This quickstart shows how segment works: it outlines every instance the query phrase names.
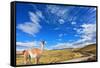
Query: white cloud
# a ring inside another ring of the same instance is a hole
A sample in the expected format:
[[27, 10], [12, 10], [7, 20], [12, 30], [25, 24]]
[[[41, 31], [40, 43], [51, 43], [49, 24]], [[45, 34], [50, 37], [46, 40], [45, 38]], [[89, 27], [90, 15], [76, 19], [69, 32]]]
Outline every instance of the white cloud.
[[88, 10], [91, 12], [89, 13], [96, 11], [96, 8], [92, 8]]
[[94, 11], [96, 11], [96, 8], [94, 8]]
[[74, 22], [71, 22], [72, 25], [76, 24], [76, 22], [72, 21]]
[[16, 27], [19, 29], [24, 32], [29, 34], [35, 36], [36, 33], [38, 33], [41, 27], [40, 25], [29, 22], [27, 22], [23, 24], [20, 24]]
[[[81, 25], [82, 28], [77, 31], [77, 32], [79, 32], [80, 35], [78, 35], [78, 36], [80, 36], [80, 39], [77, 40], [73, 42], [70, 43], [68, 42], [68, 43], [57, 43], [56, 45], [53, 45], [52, 49], [63, 49], [63, 48], [80, 48], [90, 44], [93, 44], [96, 43], [96, 24], [83, 24], [83, 25]], [[62, 34], [58, 36], [62, 36]], [[77, 29], [75, 28], [76, 31]], [[77, 36], [77, 35], [76, 36]]]
[[61, 28], [57, 27], [55, 28], [53, 29], [55, 30], [59, 30]]
[[48, 12], [49, 12], [57, 16], [58, 17], [62, 18], [63, 20], [68, 19], [69, 9], [66, 9], [66, 8], [62, 6], [61, 8], [61, 6], [53, 5], [47, 5], [47, 8]]
[[39, 46], [39, 42], [37, 41], [32, 41], [30, 42], [16, 42], [16, 45], [19, 46], [30, 47], [28, 48]]
[[67, 35], [65, 32], [64, 35]]
[[54, 49], [61, 49], [68, 48], [72, 48], [72, 44], [70, 43], [59, 43], [55, 45], [51, 48]]
[[76, 31], [80, 34], [81, 34], [80, 37], [80, 39], [75, 42], [74, 43], [74, 44], [82, 46], [81, 45], [83, 46], [90, 43], [96, 43], [96, 24], [84, 24], [80, 26], [83, 28]]
[[37, 24], [39, 24], [40, 20], [38, 16], [36, 16], [38, 15], [33, 12], [29, 12], [30, 20], [31, 18], [32, 23]]
[[64, 18], [65, 17], [68, 15], [68, 9], [63, 9], [59, 8], [61, 9], [57, 12], [57, 16]]
[[34, 44], [33, 42], [16, 42], [16, 45], [19, 46], [31, 47], [35, 45]]
[[73, 30], [77, 30], [77, 28], [73, 28]]
[[74, 30], [78, 33], [76, 34], [81, 34], [82, 32], [82, 28], [73, 28], [73, 30]]
[[62, 41], [62, 39], [57, 39], [60, 41]]
[[26, 48], [22, 49], [24, 48], [18, 49], [17, 47], [16, 51], [23, 51], [28, 49]]
[[24, 32], [29, 34], [35, 36], [35, 34], [39, 32], [42, 27], [39, 23], [40, 21], [39, 17], [37, 16], [38, 15], [32, 12], [29, 12], [29, 17], [30, 15], [31, 22], [27, 22], [20, 24], [17, 25], [17, 28]]
[[80, 28], [81, 29], [76, 29], [77, 33], [80, 34], [82, 33], [82, 29]]
[[41, 11], [38, 11], [36, 12], [37, 16], [38, 16], [43, 19], [44, 19], [44, 16], [43, 16]]
[[[69, 6], [66, 10], [66, 7], [62, 6], [52, 5], [47, 5], [47, 9], [49, 13], [51, 13], [56, 16], [57, 16], [58, 20], [60, 24], [64, 24], [66, 20], [67, 21], [71, 21], [69, 22], [73, 25], [77, 23], [75, 22], [74, 21], [78, 18], [76, 16], [72, 16], [70, 13], [71, 10], [72, 12], [71, 8], [72, 9], [75, 7], [70, 7], [69, 9]], [[75, 15], [77, 13], [76, 11]], [[73, 22], [72, 23], [72, 21], [73, 21]]]
[[[63, 37], [68, 34], [65, 33], [61, 33], [58, 35], [59, 37], [60, 38]], [[60, 40], [61, 39], [59, 39], [59, 40]]]
[[[40, 48], [41, 46], [40, 47], [41, 43], [40, 41], [28, 41], [26, 42], [16, 42], [16, 46], [17, 46], [16, 50], [19, 51], [21, 51], [33, 48]], [[47, 43], [47, 41], [45, 41], [45, 46]], [[45, 49], [47, 49], [46, 46]]]
[[59, 37], [62, 37], [63, 35], [64, 34], [59, 34]]
[[82, 38], [84, 38], [88, 40], [92, 40], [96, 35], [96, 24], [83, 24], [82, 27], [83, 27], [82, 34], [83, 32]]
[[86, 46], [87, 45], [94, 44], [96, 42], [87, 42], [89, 41], [82, 42], [81, 39], [79, 44], [78, 42], [73, 44], [74, 45], [73, 48], [81, 48]]
[[54, 14], [57, 13], [60, 8], [58, 6], [54, 5], [47, 5], [47, 9], [52, 13]]
[[83, 29], [83, 33], [88, 34], [90, 34], [96, 32], [96, 24], [84, 24], [82, 25]]
[[60, 24], [64, 24], [66, 22], [62, 19], [60, 19], [58, 20]]
[[78, 37], [78, 35], [76, 33], [74, 36]]

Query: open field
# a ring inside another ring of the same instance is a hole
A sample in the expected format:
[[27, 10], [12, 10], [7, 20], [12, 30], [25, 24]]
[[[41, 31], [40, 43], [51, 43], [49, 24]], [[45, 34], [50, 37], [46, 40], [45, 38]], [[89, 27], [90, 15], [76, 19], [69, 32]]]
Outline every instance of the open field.
[[[96, 45], [94, 44], [90, 45], [89, 45], [85, 47], [77, 49], [69, 49], [55, 50], [45, 50], [43, 54], [40, 59], [40, 64], [56, 63], [64, 62], [71, 61], [69, 60], [75, 61], [77, 62], [75, 59], [77, 59], [80, 58], [80, 60], [80, 61], [93, 61], [96, 60]], [[23, 55], [17, 55], [16, 61], [17, 65], [23, 65], [24, 63], [23, 64], [24, 58], [23, 60]], [[31, 59], [31, 63], [28, 64], [34, 64], [34, 59]], [[86, 59], [84, 60], [83, 59], [81, 60], [81, 59], [82, 58], [83, 58]], [[87, 57], [87, 59], [84, 58], [84, 57]], [[74, 59], [73, 60], [71, 59]]]

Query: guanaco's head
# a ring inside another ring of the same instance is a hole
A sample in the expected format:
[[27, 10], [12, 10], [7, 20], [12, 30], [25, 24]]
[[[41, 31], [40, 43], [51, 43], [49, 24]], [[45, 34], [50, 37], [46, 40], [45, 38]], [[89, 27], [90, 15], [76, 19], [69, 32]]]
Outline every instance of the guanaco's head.
[[45, 41], [41, 41], [42, 44], [45, 45]]
[[45, 41], [41, 41], [40, 46], [41, 44], [41, 50], [43, 50], [44, 49]]

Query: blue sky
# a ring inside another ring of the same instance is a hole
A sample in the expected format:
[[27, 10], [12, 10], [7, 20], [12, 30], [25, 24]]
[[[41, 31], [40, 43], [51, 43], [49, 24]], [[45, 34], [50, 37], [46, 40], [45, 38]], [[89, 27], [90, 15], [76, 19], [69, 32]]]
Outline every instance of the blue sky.
[[27, 49], [33, 47], [39, 47], [39, 44], [41, 40], [46, 40], [45, 49], [54, 49], [59, 48], [57, 49], [68, 48], [82, 47], [88, 44], [96, 43], [96, 9], [95, 7], [91, 7], [73, 6], [55, 5], [40, 4], [36, 4], [28, 3], [29, 4], [21, 3], [16, 3], [16, 40], [17, 50], [22, 50]]

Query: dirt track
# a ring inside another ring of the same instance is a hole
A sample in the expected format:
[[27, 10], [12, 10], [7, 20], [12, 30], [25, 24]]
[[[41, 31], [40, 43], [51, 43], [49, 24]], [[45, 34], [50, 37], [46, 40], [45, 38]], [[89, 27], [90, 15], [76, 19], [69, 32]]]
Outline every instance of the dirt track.
[[77, 62], [86, 61], [93, 58], [94, 56], [94, 54], [88, 53], [86, 53], [90, 56], [79, 58], [66, 61], [62, 61], [65, 62]]

